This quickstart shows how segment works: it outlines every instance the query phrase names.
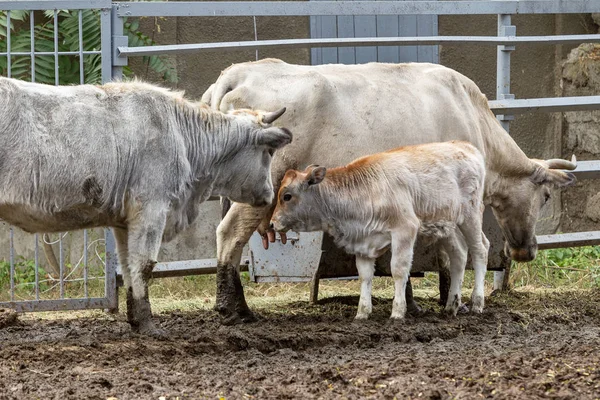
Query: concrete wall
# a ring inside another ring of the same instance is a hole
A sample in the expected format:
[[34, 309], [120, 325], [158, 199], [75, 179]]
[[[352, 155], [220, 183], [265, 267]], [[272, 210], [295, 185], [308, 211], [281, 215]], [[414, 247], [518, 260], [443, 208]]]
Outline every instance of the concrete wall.
[[[142, 18], [140, 26], [144, 32], [152, 36], [158, 44], [251, 40], [255, 37], [252, 17], [220, 18], [183, 18]], [[561, 95], [561, 61], [574, 46], [523, 46], [513, 52], [511, 92], [518, 98], [553, 96]], [[255, 60], [255, 51], [239, 51], [181, 55], [173, 58], [180, 81], [175, 84], [167, 84], [143, 64], [142, 58], [130, 58], [130, 66], [138, 77], [167, 86], [185, 90], [187, 98], [198, 99], [218, 77], [221, 71], [233, 63]], [[545, 157], [568, 156], [570, 150], [562, 144], [563, 117], [559, 114], [526, 114], [518, 117], [511, 125], [511, 134], [527, 154], [533, 157]], [[202, 207], [203, 211], [199, 220], [176, 240], [162, 246], [159, 260], [178, 260], [215, 257], [215, 231], [220, 215], [218, 202], [207, 202]], [[472, 78], [490, 99], [495, 98], [496, 48], [490, 46], [455, 45], [440, 47], [440, 62]], [[513, 16], [518, 35], [573, 34], [597, 32], [590, 15], [539, 16]], [[497, 16], [441, 16], [439, 20], [439, 35], [496, 35]], [[258, 39], [264, 39], [309, 37], [309, 19], [294, 17], [258, 17], [257, 21]], [[310, 64], [310, 49], [277, 50], [259, 51], [259, 58], [275, 57], [291, 63]], [[560, 218], [560, 196], [555, 196], [558, 200], [548, 207], [540, 225], [540, 232], [551, 232], [557, 229]], [[33, 257], [32, 238], [19, 232], [17, 253], [27, 258]], [[8, 258], [8, 235], [6, 227], [0, 227], [0, 258]], [[70, 257], [76, 262], [81, 252], [81, 245], [73, 246]], [[81, 234], [75, 233], [73, 241], [81, 243]]]

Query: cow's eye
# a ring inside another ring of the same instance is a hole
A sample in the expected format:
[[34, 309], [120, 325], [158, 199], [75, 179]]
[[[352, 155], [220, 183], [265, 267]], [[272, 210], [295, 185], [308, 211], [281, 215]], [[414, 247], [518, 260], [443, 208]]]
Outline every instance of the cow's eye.
[[545, 196], [544, 199], [544, 203], [545, 203], [549, 200], [551, 196], [550, 193], [547, 193], [543, 196]]
[[286, 200], [286, 202], [291, 200], [292, 199], [292, 195], [288, 193], [286, 193], [285, 195], [284, 193], [283, 199], [285, 202]]

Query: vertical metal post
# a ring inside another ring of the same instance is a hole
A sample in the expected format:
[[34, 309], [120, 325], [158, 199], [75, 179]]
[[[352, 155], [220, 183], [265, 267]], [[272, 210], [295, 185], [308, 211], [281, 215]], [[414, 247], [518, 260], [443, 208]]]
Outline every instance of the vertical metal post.
[[63, 242], [62, 233], [58, 233], [60, 234], [59, 245], [59, 275], [60, 295], [60, 299], [64, 298], [64, 255]]
[[111, 229], [105, 229], [105, 258], [106, 262], [105, 269], [105, 296], [108, 301], [108, 311], [113, 313], [118, 312], [118, 291], [116, 277], [117, 279], [117, 270], [118, 260], [116, 252], [116, 247], [114, 237]]
[[11, 301], [14, 301], [15, 281], [15, 276], [14, 253], [14, 230], [12, 226], [10, 228], [10, 238], [9, 242], [10, 248], [9, 250], [10, 254], [10, 297]]
[[8, 10], [7, 13], [7, 31], [6, 35], [7, 41], [7, 75], [10, 79], [11, 75], [11, 68], [12, 64], [11, 53], [11, 21], [10, 10]]
[[105, 32], [103, 23], [102, 30], [102, 47], [103, 67], [106, 48], [105, 50], [104, 43], [108, 44], [107, 48], [111, 53], [108, 59], [111, 60], [112, 74], [110, 78], [118, 80], [122, 79], [123, 73], [123, 66], [127, 65], [127, 57], [118, 57], [118, 51], [117, 49], [118, 45], [123, 44], [127, 45], [127, 37], [124, 36], [123, 21], [117, 14], [117, 9], [119, 6], [118, 4], [113, 6], [111, 13], [111, 19], [109, 32], [111, 32], [111, 36], [107, 42], [104, 39]]
[[58, 14], [57, 10], [54, 10], [54, 50], [55, 72], [55, 85], [59, 85], [59, 66], [58, 43]]
[[113, 9], [110, 8], [101, 10], [101, 61], [102, 79], [102, 83], [106, 83], [111, 81], [113, 76], [112, 57], [112, 15]]
[[80, 77], [80, 84], [84, 84], [85, 79], [84, 76], [85, 76], [84, 71], [84, 57], [83, 52], [84, 48], [83, 43], [83, 38], [82, 34], [83, 30], [82, 25], [82, 15], [83, 11], [79, 9], [78, 14], [78, 32], [79, 38], [78, 36], [79, 48], [79, 55]]
[[[257, 33], [257, 29], [256, 16], [253, 16], [254, 34], [254, 40], [257, 41], [258, 39]], [[258, 61], [259, 57], [258, 49], [256, 49], [255, 52], [255, 60]]]
[[35, 233], [34, 238], [35, 242], [34, 247], [34, 253], [35, 273], [35, 294], [36, 300], [40, 301], [39, 300], [39, 235]]
[[34, 12], [34, 10], [30, 10], [30, 43], [31, 49], [30, 53], [31, 61], [31, 81], [35, 83], [35, 45], [34, 41], [35, 35]]
[[[514, 99], [514, 95], [510, 94], [510, 61], [511, 53], [515, 48], [515, 46], [508, 46], [502, 45], [497, 47], [497, 94], [496, 98], [499, 100]], [[503, 14], [498, 15], [498, 36], [516, 36], [516, 27], [511, 24], [511, 15]], [[510, 261], [507, 261], [506, 269], [502, 271], [495, 271], [494, 275], [493, 290], [502, 290], [505, 275], [510, 273]], [[509, 125], [510, 121], [515, 119], [513, 115], [498, 115], [497, 118], [505, 130], [509, 133]]]
[[84, 285], [84, 297], [87, 298], [89, 297], [88, 288], [88, 229], [84, 230], [84, 252], [83, 257], [84, 269], [83, 273]]

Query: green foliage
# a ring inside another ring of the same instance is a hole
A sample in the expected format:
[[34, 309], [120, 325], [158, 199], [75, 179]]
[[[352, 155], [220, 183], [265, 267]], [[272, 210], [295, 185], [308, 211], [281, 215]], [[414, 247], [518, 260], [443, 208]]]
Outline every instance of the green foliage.
[[[33, 260], [27, 260], [22, 258], [15, 263], [15, 276], [14, 274], [15, 288], [20, 292], [35, 293], [35, 264]], [[0, 261], [0, 287], [7, 292], [10, 288], [10, 263], [5, 261]], [[38, 275], [40, 291], [46, 290], [49, 287], [47, 283], [41, 281], [46, 279], [47, 272], [39, 265]]]
[[[35, 57], [35, 81], [55, 85], [55, 70], [58, 65], [59, 77], [58, 84], [67, 84], [80, 83], [80, 61], [78, 55], [63, 55], [56, 58], [52, 55]], [[57, 48], [59, 52], [79, 52], [79, 11], [61, 10], [57, 13], [58, 25], [58, 33]], [[31, 30], [29, 22], [29, 11], [10, 11], [11, 53], [31, 51]], [[100, 15], [98, 10], [82, 10], [82, 51], [96, 51], [101, 49], [101, 36]], [[54, 11], [46, 11], [43, 18], [37, 18], [33, 29], [34, 39], [34, 51], [39, 52], [55, 52], [54, 33]], [[165, 57], [153, 56], [143, 58], [148, 67], [160, 74], [167, 82], [177, 82], [177, 75], [173, 60]], [[93, 84], [101, 84], [101, 54], [83, 56], [84, 83]], [[139, 20], [125, 22], [124, 27], [131, 46], [150, 45], [156, 44], [151, 38], [139, 31]], [[31, 56], [12, 56], [11, 75], [17, 79], [31, 80]], [[6, 11], [1, 11], [0, 16], [0, 51], [7, 52], [7, 36], [8, 24]], [[7, 57], [0, 57], [0, 73], [5, 77], [8, 73]], [[133, 72], [128, 68], [124, 68], [125, 76], [131, 76]]]

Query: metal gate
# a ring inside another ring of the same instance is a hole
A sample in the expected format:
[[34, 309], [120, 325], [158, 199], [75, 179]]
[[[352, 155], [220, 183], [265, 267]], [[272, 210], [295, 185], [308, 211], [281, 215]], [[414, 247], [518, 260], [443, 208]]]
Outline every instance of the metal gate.
[[[81, 84], [91, 81], [99, 83], [111, 81], [111, 0], [71, 1], [0, 1], [0, 34], [4, 47], [0, 53], [1, 66], [6, 76], [58, 85], [64, 82], [66, 74]], [[2, 264], [0, 273], [7, 288], [3, 288], [3, 297], [0, 307], [12, 308], [19, 312], [86, 309], [105, 309], [112, 310], [117, 308], [116, 274], [117, 263], [113, 237], [109, 230], [103, 230], [104, 236], [90, 241], [91, 236], [99, 232], [82, 231], [70, 235], [82, 235], [83, 248], [77, 262], [69, 266], [65, 252], [67, 233], [58, 234], [58, 239], [51, 241], [49, 235], [29, 235], [9, 227], [9, 262]], [[17, 242], [33, 243], [34, 252], [33, 262], [19, 261], [15, 249]], [[84, 24], [98, 24], [90, 28], [100, 31], [100, 38], [95, 37], [94, 43], [86, 43], [91, 40], [84, 32]], [[40, 240], [46, 254], [47, 264], [54, 271], [45, 271], [40, 264]], [[90, 249], [97, 255], [102, 265], [91, 269]], [[103, 242], [105, 256], [101, 257], [97, 246]], [[58, 259], [54, 256], [53, 244], [58, 244]], [[94, 76], [86, 76], [86, 71], [90, 72]]]

